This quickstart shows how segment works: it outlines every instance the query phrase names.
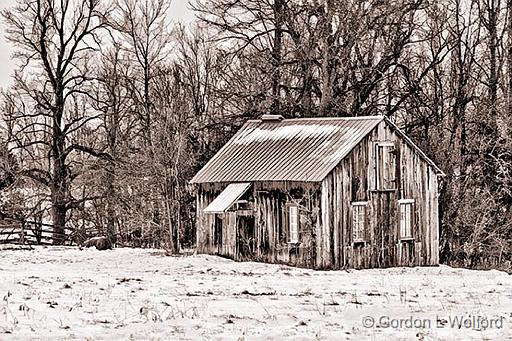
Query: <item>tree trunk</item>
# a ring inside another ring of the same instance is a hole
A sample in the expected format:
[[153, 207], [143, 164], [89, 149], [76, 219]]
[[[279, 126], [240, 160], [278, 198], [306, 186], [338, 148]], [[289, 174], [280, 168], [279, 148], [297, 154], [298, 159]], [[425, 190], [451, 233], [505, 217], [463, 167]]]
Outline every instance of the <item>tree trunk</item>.
[[512, 118], [512, 0], [507, 0], [507, 37], [508, 35], [507, 44], [507, 73], [508, 77], [507, 98], [507, 103], [508, 115]]
[[57, 89], [56, 94], [57, 99], [53, 115], [52, 138], [52, 150], [51, 157], [53, 166], [52, 173], [51, 196], [52, 205], [53, 235], [53, 244], [60, 245], [64, 243], [65, 239], [65, 229], [66, 217], [68, 206], [67, 206], [69, 197], [68, 170], [65, 162], [66, 158], [65, 151], [65, 135], [61, 128], [64, 111], [64, 97], [62, 89]]
[[325, 7], [322, 19], [321, 38], [321, 46], [323, 53], [321, 71], [321, 88], [322, 94], [319, 108], [320, 116], [328, 116], [332, 101], [333, 94], [332, 81], [332, 71], [331, 61], [332, 55], [331, 51], [333, 42], [331, 37], [332, 33], [332, 18], [333, 4], [332, 0], [326, 0]]
[[108, 160], [108, 163], [106, 169], [107, 172], [106, 177], [106, 212], [107, 234], [112, 245], [116, 245], [117, 241], [116, 216], [116, 199], [117, 197], [115, 188], [116, 172], [116, 167], [115, 162], [117, 155], [116, 151], [117, 143], [117, 129], [119, 129], [120, 122], [117, 110], [118, 110], [117, 104], [117, 98], [113, 95], [112, 112], [106, 119], [110, 130], [108, 133], [108, 141], [110, 153], [112, 158]]
[[114, 180], [115, 176], [114, 172], [115, 168], [112, 164], [112, 161], [109, 161], [109, 165], [107, 168], [108, 175], [107, 178], [106, 205], [106, 210], [107, 218], [106, 216], [107, 230], [107, 234], [112, 244], [112, 245], [116, 245], [117, 231], [115, 223], [116, 218], [115, 209], [115, 196]]
[[482, 183], [487, 185], [491, 188], [495, 189], [497, 168], [494, 155], [498, 139], [497, 123], [498, 109], [498, 83], [499, 79], [498, 60], [498, 49], [500, 44], [498, 36], [498, 18], [500, 9], [499, 1], [491, 0], [489, 4], [488, 13], [488, 26], [489, 40], [488, 44], [489, 50], [489, 70], [488, 93], [489, 97], [488, 110], [488, 116], [483, 118], [481, 125], [481, 135], [487, 137], [487, 142], [483, 152], [484, 172], [482, 175]]
[[497, 104], [498, 82], [497, 57], [498, 41], [498, 13], [499, 9], [496, 4], [494, 0], [491, 0], [491, 7], [489, 10], [489, 30], [490, 38], [489, 42], [490, 62], [490, 68], [489, 72], [490, 76], [489, 83], [490, 111], [490, 119], [489, 123], [491, 127], [496, 125], [495, 124], [497, 113]]
[[282, 0], [275, 0], [274, 7], [275, 25], [274, 40], [274, 44], [272, 54], [273, 69], [272, 76], [272, 99], [271, 112], [275, 114], [280, 114], [280, 92], [281, 74], [280, 70], [282, 53], [282, 46], [283, 32], [282, 28], [283, 22], [283, 5]]

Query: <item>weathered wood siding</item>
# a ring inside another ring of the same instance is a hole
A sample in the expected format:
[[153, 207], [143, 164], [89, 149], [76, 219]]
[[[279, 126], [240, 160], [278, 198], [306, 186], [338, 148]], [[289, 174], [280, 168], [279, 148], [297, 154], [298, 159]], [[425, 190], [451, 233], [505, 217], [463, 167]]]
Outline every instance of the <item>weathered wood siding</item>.
[[[277, 263], [282, 263], [304, 267], [315, 267], [316, 242], [315, 237], [320, 221], [319, 216], [320, 212], [319, 208], [320, 192], [319, 184], [303, 183], [276, 182], [268, 183], [261, 182], [254, 185], [254, 195], [256, 227], [255, 240], [256, 245], [255, 260]], [[289, 205], [298, 205], [299, 218], [299, 243], [289, 243], [289, 224], [288, 209]]]
[[[217, 254], [239, 260], [252, 260], [276, 263], [282, 263], [311, 268], [315, 267], [316, 235], [320, 221], [320, 184], [279, 182], [270, 183], [254, 183], [249, 196], [251, 212], [228, 211], [222, 215], [222, 243], [215, 243], [216, 214], [209, 214], [202, 212], [228, 184], [202, 184], [198, 186], [197, 197], [197, 253]], [[287, 207], [291, 204], [297, 205], [299, 214], [299, 243], [289, 243], [289, 220]], [[240, 232], [242, 215], [252, 214], [254, 218], [254, 228], [250, 237], [243, 233], [243, 242], [250, 243], [243, 249], [252, 251], [252, 255], [241, 254], [240, 246], [242, 236]]]
[[214, 241], [215, 215], [202, 212], [215, 198], [221, 191], [222, 186], [220, 185], [201, 184], [197, 189], [196, 202], [196, 249], [198, 253], [214, 254], [218, 254], [219, 252], [218, 246], [215, 245]]
[[[432, 168], [411, 147], [383, 122], [355, 148], [348, 157], [344, 159], [322, 183], [322, 224], [321, 235], [317, 237], [317, 268], [360, 268], [423, 265], [435, 265], [439, 264], [438, 251], [438, 216], [437, 177]], [[379, 142], [391, 142], [395, 144], [396, 169], [392, 171], [396, 180], [395, 190], [376, 190], [377, 176], [376, 171], [375, 144]], [[352, 232], [352, 202], [367, 201], [366, 224], [363, 243], [354, 243]], [[400, 240], [400, 222], [399, 199], [414, 199], [414, 208], [411, 240]]]
[[[229, 211], [216, 218], [214, 214], [206, 214], [202, 211], [228, 184], [202, 184], [198, 186], [197, 203], [197, 252], [202, 253], [217, 254], [240, 260], [252, 260], [322, 269], [361, 268], [424, 265], [437, 265], [439, 261], [438, 254], [438, 189], [437, 176], [432, 167], [409, 145], [383, 121], [351, 151], [348, 156], [320, 183], [286, 182], [255, 182], [248, 193], [249, 209], [244, 211]], [[412, 238], [405, 240], [400, 239], [400, 199], [414, 199], [413, 210]], [[362, 240], [355, 242], [353, 238], [353, 202], [367, 202], [365, 224]], [[290, 243], [288, 209], [290, 205], [297, 205], [299, 214], [299, 243]], [[376, 169], [394, 163], [385, 161], [376, 161], [376, 143], [386, 144], [393, 153], [385, 156], [390, 160], [394, 160], [395, 168], [386, 170], [386, 176], [378, 178]], [[222, 223], [221, 242], [216, 241], [216, 221]], [[385, 183], [385, 190], [377, 190], [377, 182]], [[242, 222], [242, 216], [252, 216]], [[253, 228], [246, 226], [250, 220]]]

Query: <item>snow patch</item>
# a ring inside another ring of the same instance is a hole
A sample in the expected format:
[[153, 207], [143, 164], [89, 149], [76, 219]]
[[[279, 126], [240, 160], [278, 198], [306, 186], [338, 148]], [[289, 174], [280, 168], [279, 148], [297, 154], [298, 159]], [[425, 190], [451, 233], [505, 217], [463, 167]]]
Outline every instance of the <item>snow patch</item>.
[[310, 124], [306, 125], [302, 124], [290, 124], [292, 125], [280, 126], [274, 129], [255, 128], [244, 131], [235, 139], [234, 144], [248, 144], [256, 142], [274, 141], [296, 139], [301, 140], [326, 136], [330, 136], [340, 131], [341, 126], [331, 125]]
[[[319, 271], [252, 262], [239, 262], [208, 255], [169, 256], [162, 250], [124, 248], [102, 251], [69, 247], [36, 247], [32, 249], [0, 249], [0, 340], [58, 340], [79, 339], [102, 340], [245, 339], [276, 340], [286, 339], [355, 340], [365, 339], [402, 340], [420, 339], [429, 340], [500, 340], [511, 339], [512, 276], [503, 272], [456, 269], [445, 266], [430, 267], [332, 271]], [[502, 329], [441, 328], [392, 328], [363, 326], [363, 318], [386, 316], [397, 319], [420, 318], [434, 321], [460, 315], [483, 315], [493, 318], [505, 316], [505, 324]]]

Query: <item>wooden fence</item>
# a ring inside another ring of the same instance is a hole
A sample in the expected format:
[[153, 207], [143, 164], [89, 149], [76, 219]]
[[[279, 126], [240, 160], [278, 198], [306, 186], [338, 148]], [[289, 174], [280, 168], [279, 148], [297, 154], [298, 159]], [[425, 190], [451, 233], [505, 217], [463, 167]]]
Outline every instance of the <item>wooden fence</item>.
[[85, 233], [79, 233], [79, 231], [69, 227], [64, 227], [58, 231], [54, 230], [55, 225], [40, 222], [19, 220], [15, 219], [2, 219], [0, 222], [0, 244], [17, 244], [40, 245], [53, 245], [58, 240], [59, 244], [70, 245], [75, 245], [80, 243], [88, 237]]
[[[54, 229], [55, 225], [40, 222], [14, 219], [0, 219], [0, 244], [48, 245], [81, 245], [89, 238], [108, 235], [106, 231], [95, 227], [88, 227], [74, 228], [67, 226], [55, 231]], [[165, 237], [151, 234], [144, 234], [141, 229], [130, 231], [119, 231], [113, 238], [117, 246], [144, 247], [161, 247]]]

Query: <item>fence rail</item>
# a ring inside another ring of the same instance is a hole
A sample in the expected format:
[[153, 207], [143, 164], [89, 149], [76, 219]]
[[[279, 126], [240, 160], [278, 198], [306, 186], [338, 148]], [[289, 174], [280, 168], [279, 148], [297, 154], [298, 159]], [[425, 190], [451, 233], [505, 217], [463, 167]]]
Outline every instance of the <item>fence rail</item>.
[[[0, 244], [46, 245], [53, 245], [57, 244], [64, 245], [82, 245], [87, 240], [93, 237], [104, 236], [108, 235], [105, 230], [90, 227], [76, 228], [65, 226], [55, 230], [56, 225], [41, 222], [25, 220], [12, 219], [0, 219]], [[146, 234], [140, 229], [126, 231], [118, 231], [112, 238], [117, 246], [144, 247], [160, 247], [165, 237], [159, 237], [152, 234]]]
[[59, 229], [55, 229], [55, 225], [40, 222], [12, 219], [4, 219], [0, 221], [0, 244], [17, 244], [40, 245], [53, 245], [57, 240], [60, 244], [71, 245], [80, 243], [82, 240], [80, 233], [75, 229], [68, 227], [62, 227]]

